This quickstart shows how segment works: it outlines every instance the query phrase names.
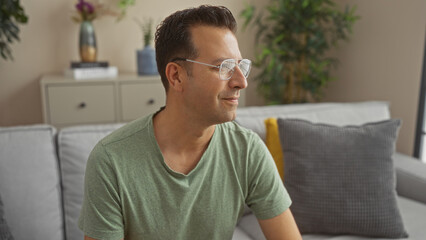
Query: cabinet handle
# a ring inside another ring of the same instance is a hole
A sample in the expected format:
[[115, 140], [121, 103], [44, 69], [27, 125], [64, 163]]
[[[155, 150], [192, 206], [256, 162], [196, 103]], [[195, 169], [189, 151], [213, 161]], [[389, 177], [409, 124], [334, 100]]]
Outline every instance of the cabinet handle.
[[150, 105], [152, 105], [156, 102], [155, 101], [154, 99], [150, 99], [150, 101], [149, 99], [147, 103]]
[[78, 107], [81, 108], [81, 109], [86, 107], [87, 106], [85, 102], [81, 102], [83, 103], [80, 103]]

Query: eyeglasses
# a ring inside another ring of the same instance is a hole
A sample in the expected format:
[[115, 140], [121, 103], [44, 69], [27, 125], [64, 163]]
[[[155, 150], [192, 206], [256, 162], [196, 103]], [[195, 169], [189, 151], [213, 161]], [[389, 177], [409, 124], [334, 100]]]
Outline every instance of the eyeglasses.
[[238, 64], [238, 66], [246, 79], [247, 78], [250, 72], [251, 68], [251, 61], [248, 59], [237, 60], [233, 59], [224, 59], [220, 65], [213, 65], [188, 59], [182, 58], [176, 58], [172, 60], [172, 62], [180, 60], [182, 61], [186, 61], [200, 64], [212, 67], [218, 68], [219, 70], [219, 75], [222, 80], [229, 80], [232, 76], [235, 70], [235, 68]]

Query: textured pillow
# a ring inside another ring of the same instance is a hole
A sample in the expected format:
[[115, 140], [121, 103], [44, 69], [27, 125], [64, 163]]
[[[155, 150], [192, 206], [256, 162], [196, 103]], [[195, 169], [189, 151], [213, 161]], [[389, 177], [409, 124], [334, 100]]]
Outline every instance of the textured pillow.
[[2, 203], [1, 196], [0, 197], [0, 239], [3, 240], [12, 240], [14, 239], [12, 235], [5, 219], [4, 218], [3, 201]]
[[375, 237], [400, 238], [408, 236], [404, 228], [401, 216], [397, 205], [395, 185], [395, 176], [392, 156], [395, 150], [395, 144], [401, 120], [390, 120], [358, 126], [339, 127], [322, 124], [314, 124], [303, 120], [289, 119], [278, 119], [280, 138], [286, 161], [285, 174], [286, 178], [284, 183], [293, 201], [291, 209], [297, 223], [302, 233], [354, 234]]
[[264, 120], [266, 132], [266, 136], [265, 143], [268, 149], [272, 156], [277, 167], [279, 173], [282, 180], [284, 179], [284, 158], [283, 154], [279, 137], [279, 132], [278, 127], [277, 118], [268, 118]]

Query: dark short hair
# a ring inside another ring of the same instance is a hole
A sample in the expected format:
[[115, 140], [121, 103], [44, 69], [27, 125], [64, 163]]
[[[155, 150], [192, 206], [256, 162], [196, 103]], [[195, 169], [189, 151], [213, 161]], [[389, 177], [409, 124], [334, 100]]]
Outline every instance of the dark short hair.
[[235, 19], [229, 9], [223, 6], [218, 6], [202, 5], [196, 8], [191, 8], [175, 12], [162, 21], [162, 22], [157, 28], [155, 35], [155, 44], [157, 68], [166, 91], [168, 90], [168, 81], [165, 72], [167, 64], [175, 58], [195, 58], [199, 55], [193, 44], [190, 31], [191, 27], [204, 25], [217, 27], [226, 28], [235, 33], [237, 25]]

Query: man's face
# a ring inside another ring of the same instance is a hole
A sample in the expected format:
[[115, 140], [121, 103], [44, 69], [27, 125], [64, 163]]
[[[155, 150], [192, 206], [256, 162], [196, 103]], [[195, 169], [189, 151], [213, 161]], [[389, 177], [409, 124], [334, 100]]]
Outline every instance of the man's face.
[[[195, 63], [188, 62], [185, 64], [191, 64], [192, 70], [188, 81], [185, 82], [184, 91], [184, 96], [185, 106], [188, 106], [193, 116], [199, 120], [211, 125], [234, 120], [236, 116], [236, 111], [240, 94], [240, 90], [247, 87], [247, 80], [237, 66], [232, 76], [229, 80], [222, 80], [219, 75], [219, 69]], [[192, 41], [199, 54], [197, 58], [193, 60], [213, 65], [220, 65], [223, 60], [228, 59], [242, 60], [237, 40], [233, 33], [229, 29], [206, 26], [198, 26], [191, 29], [192, 37]]]

